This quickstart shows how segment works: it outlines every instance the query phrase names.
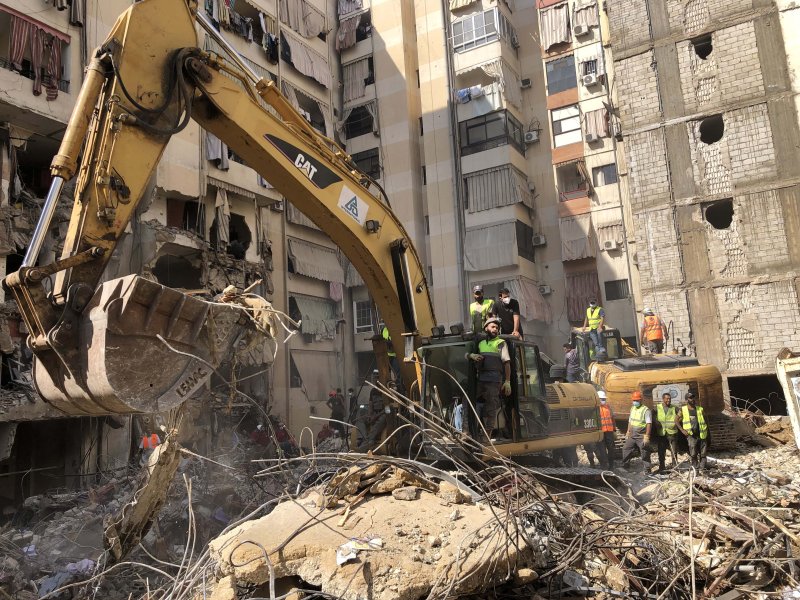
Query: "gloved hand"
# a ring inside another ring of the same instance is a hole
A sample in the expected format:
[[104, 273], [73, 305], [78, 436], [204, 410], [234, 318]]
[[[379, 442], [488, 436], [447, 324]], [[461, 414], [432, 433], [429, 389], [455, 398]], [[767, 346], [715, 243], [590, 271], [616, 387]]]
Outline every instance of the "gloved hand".
[[508, 397], [511, 393], [511, 385], [510, 381], [506, 380], [502, 385], [502, 389], [504, 394]]
[[644, 444], [649, 446], [651, 439], [650, 435], [645, 435], [644, 438]]
[[468, 355], [469, 359], [475, 361], [475, 362], [479, 362], [483, 360], [483, 356], [479, 354], [472, 353]]

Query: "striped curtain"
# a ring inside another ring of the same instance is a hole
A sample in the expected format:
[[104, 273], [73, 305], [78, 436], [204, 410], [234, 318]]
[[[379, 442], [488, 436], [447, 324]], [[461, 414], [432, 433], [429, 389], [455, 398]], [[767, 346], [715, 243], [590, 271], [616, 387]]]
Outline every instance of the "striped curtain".
[[356, 31], [361, 19], [362, 15], [358, 13], [358, 15], [340, 20], [339, 27], [336, 39], [336, 50], [339, 51], [352, 47], [356, 42]]
[[609, 126], [608, 111], [604, 108], [585, 113], [584, 118], [586, 134], [593, 134], [598, 137], [609, 137]]
[[553, 46], [557, 44], [571, 41], [569, 25], [569, 9], [567, 3], [565, 3], [540, 11], [541, 44], [544, 51], [548, 51]]
[[366, 88], [365, 80], [369, 75], [369, 68], [368, 59], [365, 58], [343, 66], [343, 77], [344, 95], [343, 99], [345, 103], [351, 101], [364, 97]]
[[51, 101], [57, 98], [59, 91], [59, 83], [61, 78], [62, 58], [62, 44], [60, 40], [51, 35], [42, 32], [43, 36], [47, 38], [46, 46], [49, 46], [50, 51], [46, 71], [48, 79], [45, 84], [47, 101]]
[[13, 69], [18, 71], [22, 71], [22, 63], [26, 50], [36, 28], [33, 23], [26, 21], [15, 16], [10, 15], [10, 28], [11, 32], [10, 37], [10, 62]]
[[359, 10], [364, 6], [362, 0], [338, 0], [338, 15], [340, 16], [348, 14], [354, 11]]
[[587, 272], [571, 273], [565, 274], [568, 320], [575, 322], [582, 322], [585, 316], [588, 305], [590, 300], [601, 298], [599, 282], [596, 270]]
[[529, 190], [526, 176], [511, 165], [504, 166], [488, 169], [466, 175], [466, 185], [469, 204], [468, 211], [473, 213], [518, 203], [522, 203], [533, 208], [533, 196]]
[[591, 3], [580, 4], [576, 4], [574, 10], [572, 24], [573, 27], [577, 25], [583, 25], [587, 27], [599, 26], [599, 21], [598, 17], [597, 6], [595, 2], [589, 2]]
[[41, 95], [42, 89], [42, 72], [41, 68], [45, 50], [45, 40], [48, 35], [46, 32], [34, 27], [31, 33], [31, 62], [34, 75], [33, 84], [33, 94], [37, 96]]

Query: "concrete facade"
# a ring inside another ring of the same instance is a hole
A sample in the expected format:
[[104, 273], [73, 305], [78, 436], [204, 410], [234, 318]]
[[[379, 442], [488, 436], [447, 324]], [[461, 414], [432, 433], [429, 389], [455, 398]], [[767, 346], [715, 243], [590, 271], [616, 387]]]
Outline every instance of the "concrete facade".
[[617, 75], [618, 104], [629, 171], [630, 194], [643, 301], [673, 323], [676, 335], [704, 361], [718, 365], [728, 378], [774, 373], [774, 360], [779, 348], [800, 346], [797, 288], [799, 214], [797, 149], [800, 144], [797, 105], [797, 36], [792, 26], [798, 23], [798, 10], [793, 4], [739, 0], [735, 2], [696, 0], [687, 3], [638, 0], [606, 0], [611, 33], [610, 45]]

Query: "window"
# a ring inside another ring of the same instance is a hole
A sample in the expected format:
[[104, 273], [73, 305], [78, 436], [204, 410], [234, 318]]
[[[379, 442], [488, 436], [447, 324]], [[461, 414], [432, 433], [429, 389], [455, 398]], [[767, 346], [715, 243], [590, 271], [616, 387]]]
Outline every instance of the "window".
[[626, 299], [630, 296], [628, 279], [619, 279], [621, 280], [606, 281], [604, 284], [606, 301], [621, 300]]
[[460, 52], [490, 43], [502, 37], [510, 42], [516, 49], [517, 39], [516, 32], [504, 14], [496, 8], [476, 14], [470, 15], [456, 21], [452, 25], [452, 39], [454, 51]]
[[205, 239], [205, 205], [194, 201], [186, 201], [179, 199], [167, 198], [167, 227], [174, 227], [190, 231]]
[[592, 177], [593, 185], [596, 187], [617, 183], [618, 180], [616, 164], [613, 163], [592, 168]]
[[589, 60], [583, 61], [581, 65], [582, 69], [582, 75], [597, 74], [598, 60], [596, 59]]
[[582, 137], [580, 121], [580, 111], [577, 105], [573, 105], [552, 111], [553, 138], [555, 148], [582, 141]]
[[520, 221], [516, 221], [516, 233], [519, 256], [535, 263], [534, 256], [533, 236], [534, 234], [532, 227]]
[[467, 155], [508, 144], [513, 145], [519, 152], [524, 154], [523, 132], [521, 123], [507, 111], [503, 110], [460, 122], [460, 142], [462, 155]]
[[346, 138], [349, 139], [373, 132], [373, 117], [369, 110], [364, 105], [353, 108], [350, 114], [346, 119], [344, 129]]
[[381, 176], [381, 167], [380, 165], [378, 149], [375, 148], [358, 153], [352, 155], [352, 158], [357, 167], [363, 172], [373, 179], [379, 179]]
[[577, 87], [577, 79], [574, 60], [574, 55], [570, 55], [563, 58], [547, 62], [546, 65], [546, 71], [548, 91], [548, 95], [552, 95], [563, 91]]
[[373, 331], [372, 305], [371, 301], [367, 300], [365, 301], [358, 301], [354, 302], [354, 309], [355, 333], [368, 333]]

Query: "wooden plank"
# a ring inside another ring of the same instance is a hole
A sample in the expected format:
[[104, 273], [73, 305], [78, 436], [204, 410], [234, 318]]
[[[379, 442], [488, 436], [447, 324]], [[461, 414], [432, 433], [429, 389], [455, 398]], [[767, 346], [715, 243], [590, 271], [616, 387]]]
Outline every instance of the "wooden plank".
[[732, 524], [727, 523], [705, 513], [693, 513], [692, 518], [699, 523], [701, 527], [705, 527], [714, 526], [716, 534], [720, 534], [731, 541], [739, 543], [744, 543], [752, 540], [752, 533], [746, 531]]

